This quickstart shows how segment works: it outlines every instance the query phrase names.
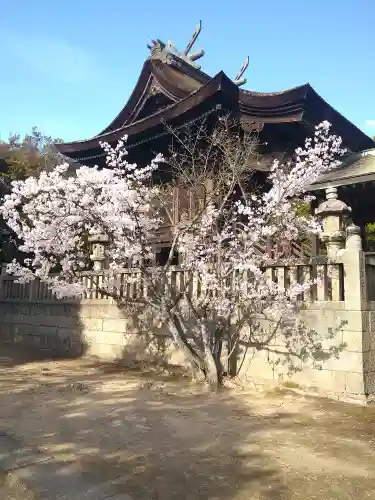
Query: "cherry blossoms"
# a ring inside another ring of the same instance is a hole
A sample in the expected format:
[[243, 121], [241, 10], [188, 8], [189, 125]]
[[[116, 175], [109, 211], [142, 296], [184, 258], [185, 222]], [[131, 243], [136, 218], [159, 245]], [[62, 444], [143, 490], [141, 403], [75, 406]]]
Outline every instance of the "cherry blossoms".
[[[125, 263], [151, 252], [148, 236], [158, 224], [157, 216], [151, 214], [150, 206], [152, 191], [145, 185], [163, 157], [157, 156], [149, 166], [139, 169], [125, 160], [124, 142], [120, 141], [115, 150], [105, 143], [103, 147], [108, 153], [107, 160], [108, 168], [89, 167], [83, 166], [71, 173], [67, 164], [59, 165], [51, 173], [43, 172], [38, 178], [30, 177], [23, 181], [13, 181], [11, 194], [5, 196], [1, 209], [1, 214], [9, 226], [23, 243], [19, 250], [31, 255], [24, 265], [14, 262], [8, 266], [8, 272], [18, 276], [22, 282], [38, 278], [48, 283], [59, 297], [81, 295], [83, 290], [79, 280], [79, 273], [86, 268], [90, 259], [89, 237], [97, 234], [106, 235], [108, 242], [108, 264], [111, 269], [123, 268]], [[53, 273], [54, 268], [58, 270], [58, 274]]]
[[[160, 207], [163, 203], [160, 189], [149, 182], [160, 163], [168, 160], [159, 155], [148, 166], [142, 167], [128, 163], [126, 159], [125, 139], [114, 149], [107, 144], [102, 145], [107, 154], [107, 168], [81, 166], [72, 172], [67, 165], [57, 166], [52, 173], [43, 173], [38, 177], [12, 183], [12, 193], [4, 197], [0, 212], [8, 225], [23, 242], [21, 250], [31, 256], [23, 264], [14, 262], [8, 266], [8, 271], [24, 282], [38, 278], [47, 283], [58, 297], [82, 296], [85, 291], [82, 273], [90, 264], [90, 237], [101, 234], [106, 242], [106, 268], [99, 286], [109, 296], [138, 308], [137, 314], [153, 322], [161, 323], [197, 369], [213, 384], [219, 381], [223, 370], [221, 362], [223, 343], [228, 343], [228, 359], [241, 343], [259, 348], [267, 343], [277, 328], [282, 330], [289, 343], [296, 330], [291, 324], [299, 296], [313, 285], [312, 279], [297, 280], [292, 277], [288, 283], [272, 271], [276, 259], [265, 245], [265, 241], [281, 241], [291, 244], [321, 231], [320, 223], [312, 216], [306, 217], [296, 215], [295, 198], [311, 200], [305, 193], [310, 185], [323, 173], [339, 165], [338, 157], [343, 153], [340, 138], [330, 134], [330, 123], [324, 122], [316, 127], [314, 136], [306, 140], [305, 147], [296, 149], [294, 157], [284, 164], [274, 160], [267, 179], [270, 188], [261, 192], [249, 188], [239, 190], [235, 170], [229, 182], [219, 182], [203, 200], [198, 209], [189, 219], [181, 217], [170, 229], [171, 240], [167, 260], [158, 266], [151, 265], [160, 228], [165, 224]], [[119, 295], [117, 279], [122, 270], [130, 265], [137, 266], [138, 295]], [[221, 170], [235, 168], [223, 155]], [[215, 184], [216, 171], [211, 171], [209, 180]], [[177, 254], [179, 258], [179, 270], [172, 265]], [[184, 279], [175, 278], [179, 272]], [[293, 256], [289, 256], [289, 263], [293, 263]]]

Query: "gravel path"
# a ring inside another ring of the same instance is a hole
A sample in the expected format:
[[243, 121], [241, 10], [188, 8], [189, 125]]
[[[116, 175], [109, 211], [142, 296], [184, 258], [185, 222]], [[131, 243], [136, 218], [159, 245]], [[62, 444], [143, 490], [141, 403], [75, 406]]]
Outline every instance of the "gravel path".
[[82, 361], [37, 361], [33, 363], [13, 362], [10, 354], [8, 360], [0, 361], [0, 426], [32, 445], [41, 446], [58, 461], [78, 464], [82, 471], [94, 474], [103, 481], [112, 481], [118, 490], [129, 493], [136, 500], [156, 499], [161, 500], [266, 500], [318, 500], [375, 499], [375, 450], [374, 443], [375, 409], [362, 407], [299, 395], [287, 390], [267, 391], [228, 389], [217, 395], [206, 393], [182, 380], [152, 373], [138, 372]]

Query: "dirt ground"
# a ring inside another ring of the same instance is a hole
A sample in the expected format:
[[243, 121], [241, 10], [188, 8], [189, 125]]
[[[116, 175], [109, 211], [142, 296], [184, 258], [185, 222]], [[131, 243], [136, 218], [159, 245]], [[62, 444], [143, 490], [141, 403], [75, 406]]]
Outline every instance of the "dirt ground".
[[135, 500], [250, 500], [375, 499], [375, 453], [374, 440], [375, 410], [296, 394], [289, 390], [243, 390], [239, 388], [226, 389], [218, 394], [210, 394], [178, 377], [105, 365], [91, 361], [50, 361], [39, 359], [29, 363], [21, 354], [0, 348], [0, 429], [10, 432], [30, 444], [42, 447], [60, 461], [75, 461], [87, 472], [95, 474], [103, 480], [112, 480], [119, 490], [132, 495]]

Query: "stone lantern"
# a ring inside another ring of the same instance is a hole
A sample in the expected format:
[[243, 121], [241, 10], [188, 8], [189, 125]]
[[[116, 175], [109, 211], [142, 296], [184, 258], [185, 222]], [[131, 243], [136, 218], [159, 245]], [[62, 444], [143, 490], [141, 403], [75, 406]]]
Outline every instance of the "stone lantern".
[[347, 206], [344, 202], [338, 199], [337, 188], [333, 187], [326, 188], [326, 201], [325, 201], [319, 205], [315, 212], [317, 216], [322, 218], [323, 224], [323, 233], [322, 238], [325, 242], [327, 247], [327, 256], [332, 259], [336, 258], [338, 251], [344, 247], [346, 235], [344, 223], [345, 217], [351, 213], [351, 208]]
[[108, 236], [101, 234], [95, 234], [89, 236], [88, 240], [91, 245], [91, 249], [92, 253], [91, 252], [90, 258], [93, 263], [93, 267], [94, 271], [100, 271], [105, 268], [106, 258], [106, 244], [108, 241]]

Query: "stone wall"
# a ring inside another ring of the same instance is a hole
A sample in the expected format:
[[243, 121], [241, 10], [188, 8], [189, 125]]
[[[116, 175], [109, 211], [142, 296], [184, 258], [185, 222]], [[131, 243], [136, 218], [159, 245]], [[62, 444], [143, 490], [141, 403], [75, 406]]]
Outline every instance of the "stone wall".
[[[363, 332], [361, 324], [363, 319], [375, 313], [350, 310], [346, 309], [345, 301], [325, 304], [314, 303], [308, 310], [303, 311], [301, 315], [306, 325], [306, 333], [313, 329], [317, 331], [322, 342], [322, 349], [315, 358], [311, 357], [304, 361], [297, 359], [292, 360], [293, 367], [291, 369], [287, 356], [282, 353], [289, 353], [284, 344], [277, 339], [270, 344], [269, 348], [262, 351], [247, 353], [240, 378], [250, 381], [256, 377], [260, 379], [272, 380], [276, 382], [292, 382], [300, 386], [316, 389], [321, 393], [339, 396], [346, 399], [364, 399], [365, 394], [372, 391], [364, 375], [367, 352], [363, 350], [370, 347], [367, 332]], [[341, 345], [346, 347], [339, 348], [336, 354], [333, 349]]]
[[[264, 349], [260, 350], [240, 348], [239, 361], [243, 361], [239, 377], [244, 381], [291, 381], [301, 386], [313, 387], [322, 392], [337, 395], [341, 397], [363, 399], [365, 395], [374, 392], [372, 360], [375, 352], [372, 332], [375, 318], [374, 302], [358, 300], [359, 288], [348, 290], [352, 279], [359, 280], [361, 269], [364, 265], [362, 256], [356, 269], [354, 259], [339, 265], [350, 266], [350, 270], [339, 277], [323, 284], [316, 297], [301, 314], [308, 330], [315, 329], [321, 338], [327, 338], [323, 343], [323, 352], [328, 354], [326, 359], [309, 359], [304, 362], [294, 360], [294, 370], [290, 371], [289, 364], [283, 354], [288, 352], [278, 336]], [[123, 359], [128, 360], [141, 359], [161, 363], [183, 363], [182, 355], [177, 351], [163, 329], [157, 332], [140, 332], [136, 325], [110, 300], [103, 298], [88, 298], [76, 303], [55, 300], [44, 291], [33, 289], [29, 290], [23, 285], [15, 285], [11, 277], [3, 277], [0, 305], [1, 322], [0, 335], [4, 341], [18, 343], [64, 355], [75, 356], [83, 355], [96, 356], [105, 360]], [[347, 344], [337, 358], [330, 353], [330, 347]], [[33, 295], [39, 295], [35, 301]], [[353, 270], [357, 269], [357, 276]]]
[[[115, 304], [93, 299], [87, 299], [78, 304], [72, 304], [61, 302], [48, 302], [30, 303], [14, 300], [0, 301], [0, 312], [2, 319], [0, 330], [2, 340], [17, 343], [63, 355], [74, 356], [84, 355], [95, 356], [108, 361], [120, 358], [127, 360], [143, 359], [160, 363], [183, 363], [183, 357], [173, 346], [165, 331], [160, 331], [155, 334], [147, 333], [140, 334], [136, 328]], [[346, 347], [340, 352], [338, 358], [332, 355], [323, 361], [310, 359], [303, 363], [298, 360], [293, 360], [294, 370], [290, 371], [289, 364], [281, 353], [287, 351], [277, 338], [265, 349], [258, 351], [254, 350], [242, 351], [239, 356], [239, 361], [243, 361], [240, 377], [243, 381], [291, 381], [301, 386], [313, 387], [326, 393], [338, 394], [343, 397], [361, 397], [366, 393], [372, 393], [374, 347], [373, 336], [362, 330], [362, 321], [371, 325], [371, 332], [375, 318], [375, 307], [370, 311], [357, 311], [347, 309], [344, 301], [311, 304], [309, 309], [302, 312], [307, 328], [315, 328], [322, 338], [328, 337], [330, 331], [337, 330], [333, 337], [325, 340], [325, 352], [329, 353], [329, 347], [345, 343]]]
[[80, 355], [83, 351], [81, 333], [80, 308], [79, 304], [71, 304], [45, 301], [35, 302], [13, 299], [0, 301], [1, 326], [0, 327], [1, 339], [6, 342], [24, 345], [60, 354]]
[[182, 363], [182, 358], [174, 348], [168, 336], [161, 329], [156, 335], [148, 332], [140, 332], [115, 304], [107, 300], [86, 299], [78, 303], [70, 303], [62, 301], [42, 301], [37, 302], [14, 299], [0, 300], [0, 313], [2, 320], [0, 327], [0, 340], [9, 343], [20, 344], [62, 356], [96, 356], [104, 360], [112, 361], [119, 358], [126, 359], [143, 359], [161, 363], [165, 362]]

